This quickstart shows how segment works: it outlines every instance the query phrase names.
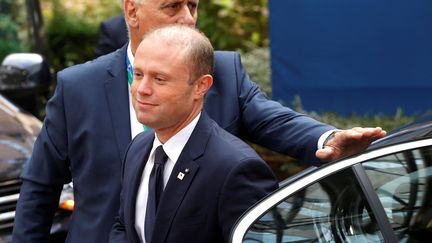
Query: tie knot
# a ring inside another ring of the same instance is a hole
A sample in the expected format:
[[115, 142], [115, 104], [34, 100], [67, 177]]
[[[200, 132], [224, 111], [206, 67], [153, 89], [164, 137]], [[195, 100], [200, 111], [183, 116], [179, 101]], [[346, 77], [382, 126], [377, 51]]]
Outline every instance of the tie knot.
[[155, 151], [155, 158], [154, 163], [160, 165], [164, 165], [168, 158], [168, 157], [164, 151], [162, 145], [161, 145], [157, 147]]

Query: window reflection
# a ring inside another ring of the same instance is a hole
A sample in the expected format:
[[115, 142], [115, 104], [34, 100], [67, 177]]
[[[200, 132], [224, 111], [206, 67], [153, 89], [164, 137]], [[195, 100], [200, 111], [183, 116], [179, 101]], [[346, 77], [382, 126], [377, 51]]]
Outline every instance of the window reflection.
[[313, 184], [287, 198], [269, 211], [255, 222], [250, 228], [242, 241], [250, 243], [255, 242], [378, 242], [382, 241], [382, 237], [370, 208], [365, 202], [364, 197], [352, 171], [350, 170], [345, 170], [323, 179], [318, 183]]
[[386, 214], [400, 242], [429, 242], [432, 237], [432, 147], [424, 148], [400, 153], [364, 163], [366, 171], [377, 193], [379, 198], [385, 209]]

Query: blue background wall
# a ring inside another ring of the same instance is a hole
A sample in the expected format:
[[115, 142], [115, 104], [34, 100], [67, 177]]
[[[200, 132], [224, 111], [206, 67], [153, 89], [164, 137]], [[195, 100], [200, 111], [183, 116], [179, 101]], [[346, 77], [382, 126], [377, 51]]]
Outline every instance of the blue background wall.
[[344, 114], [394, 114], [399, 106], [405, 114], [419, 114], [432, 108], [432, 0], [269, 0], [270, 16], [269, 20], [272, 69], [273, 98], [289, 106], [296, 95], [300, 96], [304, 109], [318, 111], [334, 111]]

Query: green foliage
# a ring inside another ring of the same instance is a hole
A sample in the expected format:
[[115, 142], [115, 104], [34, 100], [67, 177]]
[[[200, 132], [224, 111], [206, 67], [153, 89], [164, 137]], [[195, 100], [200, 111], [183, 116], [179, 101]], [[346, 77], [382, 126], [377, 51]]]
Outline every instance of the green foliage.
[[271, 78], [270, 55], [269, 48], [256, 48], [246, 52], [242, 52], [242, 62], [244, 67], [251, 79], [259, 85], [262, 91], [266, 93], [269, 98], [272, 95]]
[[206, 1], [200, 1], [199, 9], [198, 28], [208, 36], [216, 50], [239, 50], [242, 54], [242, 61], [248, 73], [253, 81], [257, 83], [266, 94], [271, 98], [271, 86], [270, 59], [268, 45], [268, 7], [267, 9], [268, 0], [210, 0]]
[[11, 53], [18, 52], [25, 52], [30, 50], [31, 48], [30, 44], [28, 40], [28, 31], [25, 13], [25, 9], [23, 9], [24, 4], [22, 0], [3, 0], [0, 4], [0, 61], [4, 59], [5, 56]]
[[198, 26], [209, 38], [216, 49], [227, 50], [250, 50], [256, 47], [264, 47], [268, 46], [268, 12], [267, 4], [268, 0], [210, 0], [206, 1], [200, 1], [199, 10]]
[[97, 41], [98, 31], [97, 26], [82, 19], [74, 19], [67, 15], [63, 15], [55, 12], [51, 21], [47, 27], [47, 35], [49, 48], [48, 55], [52, 66], [56, 70], [92, 59], [94, 56], [94, 51]]
[[18, 24], [13, 21], [10, 17], [6, 15], [0, 14], [0, 61], [3, 60], [6, 55], [15, 52], [22, 52], [26, 49], [23, 44], [19, 39], [17, 35], [19, 28]]
[[94, 58], [96, 45], [98, 40], [98, 34], [100, 22], [109, 17], [116, 15], [120, 12], [120, 5], [118, 0], [100, 0], [88, 2], [86, 1], [76, 1], [72, 7], [68, 6], [68, 2], [57, 0], [45, 0], [46, 3], [51, 3], [49, 11], [45, 10], [44, 15], [46, 18], [46, 33], [48, 45], [48, 56], [51, 65], [56, 72], [66, 67], [85, 62]]

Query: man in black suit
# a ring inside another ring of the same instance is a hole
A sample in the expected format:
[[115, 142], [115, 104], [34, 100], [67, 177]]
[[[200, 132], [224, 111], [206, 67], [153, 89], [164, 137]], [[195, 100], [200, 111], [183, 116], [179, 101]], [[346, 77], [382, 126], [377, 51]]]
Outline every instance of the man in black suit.
[[102, 22], [100, 26], [98, 43], [95, 51], [96, 57], [98, 57], [112, 52], [120, 48], [126, 44], [128, 39], [127, 29], [123, 13], [119, 15], [111, 18], [110, 18]]
[[[277, 182], [271, 170], [252, 148], [217, 125], [203, 110], [204, 98], [213, 83], [213, 49], [208, 39], [196, 29], [182, 25], [173, 25], [160, 28], [146, 35], [137, 50], [134, 65], [134, 81], [132, 87], [132, 101], [139, 121], [154, 130], [154, 132], [141, 133], [132, 142], [126, 152], [123, 168], [120, 214], [111, 235], [111, 242], [194, 243], [215, 243], [228, 242], [232, 226], [244, 211], [264, 196], [277, 188]], [[168, 157], [162, 172], [166, 186], [157, 204], [154, 219], [147, 217], [153, 212], [150, 208], [153, 193], [152, 174], [157, 165], [159, 145]]]
[[[13, 241], [18, 243], [27, 242], [48, 242], [50, 229], [63, 185], [72, 181], [74, 186], [75, 205], [66, 242], [107, 242], [110, 231], [119, 208], [120, 183], [122, 158], [127, 146], [133, 137], [144, 129], [137, 120], [130, 101], [130, 82], [133, 75], [129, 68], [137, 48], [144, 34], [150, 30], [164, 25], [176, 23], [195, 26], [198, 15], [197, 9], [198, 0], [177, 1], [145, 0], [124, 0], [124, 13], [130, 32], [130, 41], [119, 50], [89, 62], [68, 68], [58, 73], [56, 91], [46, 106], [46, 115], [43, 126], [35, 144], [32, 154], [22, 174], [22, 183], [14, 224]], [[361, 151], [372, 141], [385, 135], [381, 128], [359, 128], [339, 131], [326, 142], [326, 138], [333, 132], [334, 127], [319, 122], [268, 99], [248, 76], [241, 63], [240, 55], [236, 52], [216, 51], [215, 58], [214, 84], [206, 95], [204, 108], [208, 115], [227, 131], [237, 136], [299, 159], [311, 164], [317, 165]]]

